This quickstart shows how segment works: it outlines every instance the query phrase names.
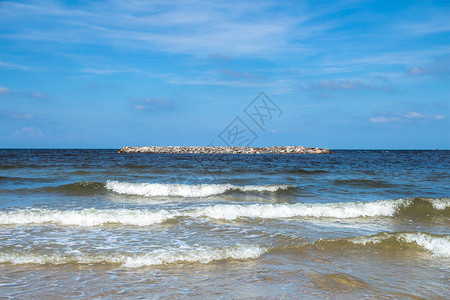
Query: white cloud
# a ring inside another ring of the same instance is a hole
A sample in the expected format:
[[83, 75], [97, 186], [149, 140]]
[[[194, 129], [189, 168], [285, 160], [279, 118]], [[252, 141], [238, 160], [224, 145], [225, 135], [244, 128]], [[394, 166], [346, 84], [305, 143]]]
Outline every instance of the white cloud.
[[148, 108], [144, 105], [134, 105], [133, 108], [137, 110], [145, 110]]
[[0, 95], [14, 94], [12, 93], [14, 92], [10, 89], [6, 87], [0, 87]]
[[211, 61], [224, 62], [231, 62], [232, 60], [232, 58], [231, 57], [221, 53], [214, 53], [216, 54], [212, 54], [208, 55], [208, 59], [213, 60]]
[[137, 110], [146, 111], [157, 111], [170, 110], [174, 108], [174, 103], [171, 101], [158, 98], [129, 98], [129, 101], [132, 106], [133, 109]]
[[31, 68], [24, 66], [16, 64], [0, 61], [0, 67], [3, 67], [9, 69], [28, 70], [32, 69]]
[[219, 80], [212, 78], [206, 79], [196, 79], [192, 80], [186, 79], [175, 79], [167, 80], [168, 83], [180, 85], [205, 85], [218, 86], [239, 87], [247, 87], [270, 88], [281, 88], [287, 84], [288, 80], [264, 81], [260, 81], [226, 80]]
[[353, 80], [353, 81], [346, 79], [342, 80], [321, 80], [317, 83], [318, 87], [325, 89], [334, 89], [353, 90], [363, 88], [367, 88], [371, 87], [367, 85], [362, 83], [358, 80]]
[[6, 118], [15, 119], [31, 119], [35, 117], [32, 114], [6, 110], [0, 110], [0, 116], [2, 116]]
[[442, 75], [446, 75], [450, 73], [450, 55], [444, 55], [442, 56], [436, 57], [433, 61], [429, 62], [428, 63], [418, 67], [413, 67], [409, 72], [410, 75], [432, 75], [437, 76]]
[[384, 123], [397, 122], [401, 122], [402, 120], [403, 119], [396, 117], [392, 117], [378, 116], [376, 117], [370, 118], [370, 122], [375, 123]]
[[378, 116], [370, 118], [369, 121], [373, 123], [385, 123], [402, 122], [406, 122], [416, 120], [441, 120], [445, 118], [445, 116], [443, 115], [425, 115], [421, 113], [413, 111], [408, 111], [410, 112], [403, 113], [399, 113], [392, 115]]
[[267, 55], [292, 49], [290, 45], [294, 39], [311, 37], [314, 33], [330, 29], [325, 25], [314, 25], [307, 22], [311, 17], [301, 11], [298, 5], [299, 15], [294, 16], [284, 13], [269, 13], [273, 9], [280, 7], [279, 3], [244, 2], [236, 1], [214, 2], [199, 0], [190, 2], [178, 1], [109, 1], [81, 6], [76, 9], [52, 2], [44, 2], [37, 4], [23, 4], [12, 2], [3, 2], [2, 9], [4, 22], [20, 22], [27, 25], [26, 19], [43, 20], [62, 26], [52, 26], [51, 30], [44, 27], [33, 27], [29, 25], [25, 28], [21, 27], [16, 31], [7, 35], [3, 34], [2, 38], [14, 38], [50, 41], [58, 43], [88, 43], [105, 44], [129, 48], [141, 48], [159, 51], [199, 55], [208, 55], [219, 52], [223, 59], [230, 55]]
[[399, 24], [398, 27], [404, 34], [412, 36], [420, 36], [432, 34], [436, 34], [450, 32], [450, 25], [448, 21], [448, 15], [443, 15], [438, 13], [434, 14], [432, 19], [426, 21], [422, 21], [411, 23], [407, 23]]
[[420, 118], [418, 119], [423, 118], [424, 118], [426, 117], [422, 114], [414, 111], [411, 111], [407, 112], [401, 115], [406, 118]]
[[324, 79], [320, 80], [301, 86], [301, 89], [308, 90], [312, 89], [313, 90], [379, 90], [390, 91], [393, 89], [391, 84], [388, 79], [380, 76], [376, 76], [375, 78], [369, 80], [351, 79]]
[[404, 118], [411, 119], [425, 119], [438, 120], [443, 119], [446, 117], [443, 115], [425, 115], [421, 113], [413, 111], [410, 111], [400, 115]]
[[410, 76], [411, 75], [416, 75], [425, 73], [425, 70], [421, 68], [417, 67], [415, 67], [413, 68], [409, 71]]
[[33, 127], [24, 127], [19, 130], [16, 130], [13, 134], [13, 136], [19, 137], [23, 137], [37, 139], [44, 138], [45, 136], [45, 134], [41, 131], [43, 130]]
[[40, 99], [48, 99], [52, 97], [49, 94], [37, 91], [33, 92], [22, 91], [16, 90], [12, 90], [6, 87], [0, 87], [0, 95], [19, 95], [31, 98]]
[[108, 74], [125, 73], [129, 73], [140, 72], [140, 70], [133, 68], [114, 69], [105, 69], [89, 68], [85, 68], [80, 71], [86, 73], [99, 74]]
[[242, 72], [228, 69], [222, 69], [221, 72], [226, 78], [235, 79], [251, 80], [254, 79], [263, 79], [261, 78], [263, 77], [258, 74], [254, 74], [246, 72]]
[[47, 99], [51, 98], [49, 94], [36, 91], [34, 92], [23, 92], [23, 95], [30, 98], [41, 99]]

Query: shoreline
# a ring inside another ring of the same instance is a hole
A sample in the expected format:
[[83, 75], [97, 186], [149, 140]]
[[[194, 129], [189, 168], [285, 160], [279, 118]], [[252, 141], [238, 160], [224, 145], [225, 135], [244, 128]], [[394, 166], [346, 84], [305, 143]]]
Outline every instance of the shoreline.
[[332, 153], [329, 149], [325, 148], [294, 146], [283, 146], [261, 147], [237, 147], [225, 146], [221, 147], [201, 146], [152, 146], [134, 147], [124, 146], [117, 153], [167, 153], [178, 154], [185, 153], [208, 154], [328, 154]]

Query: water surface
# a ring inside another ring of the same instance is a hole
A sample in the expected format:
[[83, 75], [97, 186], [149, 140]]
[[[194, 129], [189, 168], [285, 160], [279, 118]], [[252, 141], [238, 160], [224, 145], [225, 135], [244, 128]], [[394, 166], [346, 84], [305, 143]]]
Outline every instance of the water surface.
[[12, 150], [0, 150], [0, 295], [24, 298], [45, 297], [162, 297], [265, 298], [293, 297], [312, 298], [449, 298], [450, 234], [449, 182], [450, 151], [340, 151], [327, 155], [147, 154], [120, 154], [113, 150]]

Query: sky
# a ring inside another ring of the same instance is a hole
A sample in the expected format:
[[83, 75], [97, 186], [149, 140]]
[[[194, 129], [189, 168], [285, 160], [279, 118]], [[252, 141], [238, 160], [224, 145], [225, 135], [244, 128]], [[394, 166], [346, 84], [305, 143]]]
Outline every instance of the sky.
[[0, 148], [119, 148], [123, 146], [168, 145], [236, 145], [247, 146], [299, 145], [337, 149], [450, 149], [450, 1], [444, 1], [184, 1], [2, 1], [0, 5]]

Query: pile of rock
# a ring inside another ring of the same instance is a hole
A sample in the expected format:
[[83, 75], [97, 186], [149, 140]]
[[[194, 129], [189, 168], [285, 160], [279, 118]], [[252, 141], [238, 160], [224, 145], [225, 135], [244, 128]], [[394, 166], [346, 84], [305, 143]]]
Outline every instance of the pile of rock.
[[146, 147], [123, 147], [117, 152], [122, 153], [190, 153], [213, 154], [327, 154], [331, 153], [329, 149], [323, 148], [308, 147], [308, 148], [301, 146], [285, 146], [261, 147], [214, 147], [192, 146], [148, 146]]

